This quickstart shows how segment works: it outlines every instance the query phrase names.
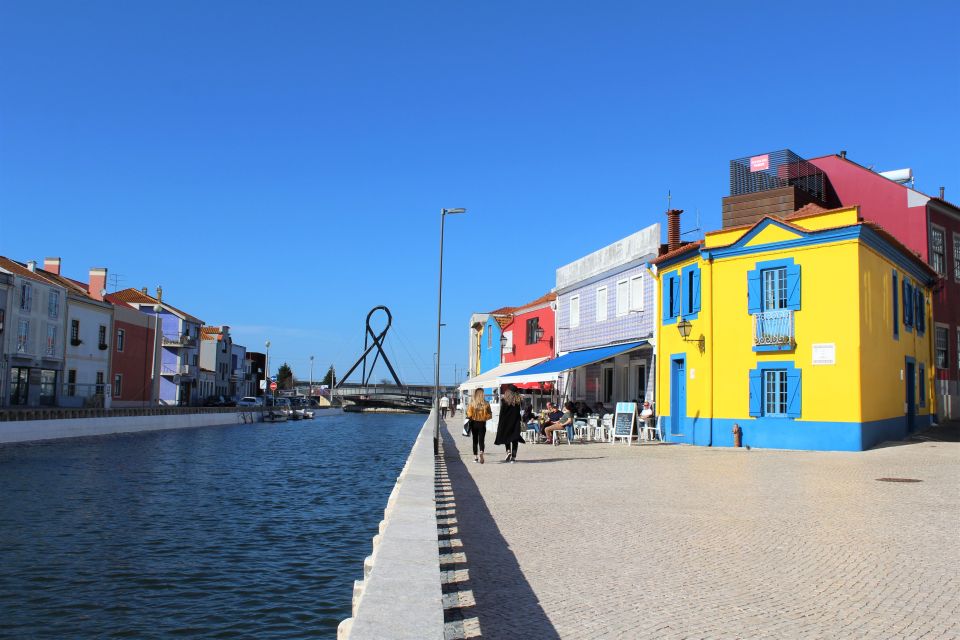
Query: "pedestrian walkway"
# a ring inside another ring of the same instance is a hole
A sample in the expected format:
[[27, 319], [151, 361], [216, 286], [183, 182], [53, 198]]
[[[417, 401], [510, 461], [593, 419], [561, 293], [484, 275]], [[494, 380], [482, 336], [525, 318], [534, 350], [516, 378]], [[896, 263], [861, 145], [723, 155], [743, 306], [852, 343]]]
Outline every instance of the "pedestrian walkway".
[[463, 419], [453, 418], [443, 434], [443, 454], [456, 511], [460, 589], [470, 590], [471, 601], [446, 612], [447, 619], [463, 619], [469, 624], [449, 624], [465, 637], [502, 638], [960, 638], [960, 443], [925, 439], [860, 453], [841, 453], [714, 449], [676, 445], [521, 445], [517, 463], [503, 463], [503, 450], [488, 431], [486, 465], [474, 463], [469, 440], [459, 434]]

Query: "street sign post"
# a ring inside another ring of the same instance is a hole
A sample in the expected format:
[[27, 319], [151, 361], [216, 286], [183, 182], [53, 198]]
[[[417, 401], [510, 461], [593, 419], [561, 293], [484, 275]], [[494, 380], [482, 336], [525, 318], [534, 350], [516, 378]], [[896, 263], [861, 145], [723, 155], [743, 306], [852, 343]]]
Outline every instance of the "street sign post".
[[271, 382], [270, 385], [270, 389], [271, 391], [275, 391], [276, 390], [278, 386], [276, 382]]

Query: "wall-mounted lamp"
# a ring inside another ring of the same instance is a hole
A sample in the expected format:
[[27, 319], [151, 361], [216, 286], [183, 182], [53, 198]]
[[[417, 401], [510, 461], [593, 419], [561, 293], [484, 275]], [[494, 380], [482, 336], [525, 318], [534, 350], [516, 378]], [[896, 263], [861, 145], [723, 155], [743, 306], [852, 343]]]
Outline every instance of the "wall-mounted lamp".
[[697, 339], [688, 339], [693, 325], [685, 319], [681, 319], [677, 324], [677, 328], [683, 340], [687, 342], [697, 343], [701, 352], [705, 349], [705, 339], [701, 334], [701, 337]]
[[534, 333], [534, 337], [536, 342], [538, 342], [542, 341], [544, 333], [544, 329], [538, 326], [535, 330]]

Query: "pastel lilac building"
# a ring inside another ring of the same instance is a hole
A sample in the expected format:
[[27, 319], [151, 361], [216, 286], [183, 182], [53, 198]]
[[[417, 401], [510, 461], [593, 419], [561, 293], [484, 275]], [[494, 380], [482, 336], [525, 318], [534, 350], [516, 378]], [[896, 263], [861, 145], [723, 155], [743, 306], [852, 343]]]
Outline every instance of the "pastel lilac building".
[[661, 225], [656, 223], [556, 270], [557, 309], [556, 314], [557, 356], [595, 348], [640, 342], [644, 344], [604, 360], [573, 369], [559, 384], [564, 396], [592, 404], [602, 402], [606, 405], [616, 402], [654, 400], [654, 333], [656, 313], [653, 276], [648, 272], [648, 263], [657, 257], [660, 247]]

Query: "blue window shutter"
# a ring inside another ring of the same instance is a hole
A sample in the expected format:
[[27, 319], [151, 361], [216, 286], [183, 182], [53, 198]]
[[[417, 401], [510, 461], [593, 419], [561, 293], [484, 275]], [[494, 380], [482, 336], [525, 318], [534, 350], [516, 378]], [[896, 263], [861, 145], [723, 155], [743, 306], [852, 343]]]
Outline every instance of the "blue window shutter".
[[671, 310], [671, 315], [674, 317], [679, 316], [681, 312], [681, 279], [679, 273], [671, 277], [671, 286], [673, 293], [673, 306]]
[[693, 297], [692, 312], [697, 313], [701, 310], [701, 273], [699, 267], [693, 271]]
[[898, 298], [899, 292], [899, 286], [897, 274], [895, 270], [892, 275], [892, 303], [893, 307], [892, 311], [893, 327], [893, 334], [895, 338], [899, 338], [899, 326], [900, 322]]
[[761, 278], [759, 269], [748, 271], [747, 275], [748, 313], [752, 314], [759, 313], [762, 309], [762, 299]]
[[787, 369], [787, 392], [788, 396], [787, 413], [787, 417], [798, 418], [801, 414], [801, 370], [797, 369]]
[[760, 417], [762, 414], [763, 392], [762, 385], [762, 373], [760, 369], [749, 370], [749, 415], [755, 417]]
[[925, 365], [921, 363], [918, 366], [918, 374], [919, 382], [918, 386], [919, 394], [919, 407], [925, 407], [926, 389]]
[[801, 266], [795, 264], [786, 266], [787, 302], [787, 309], [800, 310], [801, 306]]
[[909, 319], [909, 303], [908, 290], [909, 284], [905, 277], [902, 282], [902, 318], [904, 326], [909, 327], [910, 326]]
[[661, 303], [662, 321], [665, 322], [671, 318], [671, 301], [670, 297], [671, 281], [671, 276], [663, 276], [662, 283], [662, 293], [661, 291], [662, 298]]

